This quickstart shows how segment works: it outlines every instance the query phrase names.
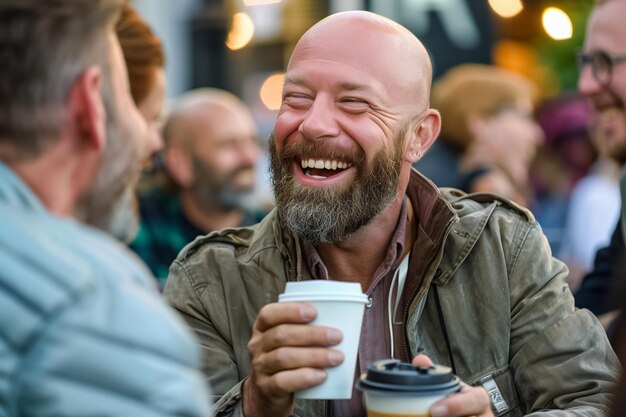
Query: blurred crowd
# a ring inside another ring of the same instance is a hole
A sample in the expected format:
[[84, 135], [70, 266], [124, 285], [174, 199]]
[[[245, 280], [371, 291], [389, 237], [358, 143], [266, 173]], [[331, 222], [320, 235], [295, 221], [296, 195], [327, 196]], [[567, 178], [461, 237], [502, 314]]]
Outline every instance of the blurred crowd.
[[[328, 277], [325, 255], [371, 224], [366, 208], [390, 203], [382, 197], [394, 173], [411, 184], [418, 172], [426, 177], [419, 187], [442, 187], [437, 197], [468, 199], [492, 211], [501, 208], [538, 225], [545, 235], [536, 242], [537, 259], [559, 259], [568, 267], [566, 300], [545, 298], [557, 306], [587, 308], [598, 318], [621, 361], [626, 359], [626, 317], [619, 314], [626, 301], [621, 177], [626, 159], [626, 54], [626, 28], [605, 29], [613, 23], [601, 12], [605, 6], [626, 12], [626, 0], [608, 0], [590, 21], [588, 38], [579, 59], [579, 91], [546, 98], [535, 84], [523, 76], [491, 65], [463, 63], [433, 81], [429, 112], [414, 131], [422, 141], [410, 157], [398, 155], [368, 164], [368, 157], [351, 148], [351, 160], [342, 160], [336, 150], [322, 151], [319, 138], [303, 149], [281, 147], [280, 137], [330, 135], [323, 112], [303, 93], [313, 82], [298, 74], [287, 80], [297, 91], [285, 97], [277, 129], [265, 150], [251, 109], [233, 93], [215, 88], [199, 88], [166, 100], [166, 58], [161, 40], [133, 7], [122, 0], [85, 0], [0, 0], [0, 62], [10, 62], [0, 80], [0, 416], [105, 415], [161, 416], [252, 415], [242, 393], [246, 386], [261, 405], [263, 385], [254, 361], [238, 357], [237, 334], [243, 331], [251, 356], [259, 353], [260, 334], [276, 324], [231, 300], [233, 288], [204, 279], [229, 275], [232, 268], [245, 277], [247, 267], [274, 277], [307, 267], [312, 278]], [[339, 207], [341, 194], [299, 194], [292, 189], [297, 181], [307, 184], [349, 171], [354, 164], [362, 178], [360, 199], [349, 200], [356, 208]], [[404, 245], [404, 232], [393, 220], [388, 239], [397, 238], [398, 259], [386, 253], [374, 275], [390, 288], [382, 294], [403, 303], [391, 266], [412, 255]], [[506, 258], [526, 243], [513, 239], [514, 219], [502, 215], [493, 245], [506, 268], [514, 266]], [[260, 183], [259, 166], [270, 159], [272, 164], [271, 180], [276, 192], [278, 210], [255, 198]], [[276, 233], [286, 240], [277, 250], [289, 261], [279, 267], [270, 257], [263, 233], [277, 219]], [[267, 305], [278, 284], [245, 283], [238, 291], [252, 294]], [[275, 147], [283, 152], [313, 156], [299, 160], [301, 177], [286, 175], [291, 168], [282, 155], [270, 154]], [[353, 100], [339, 103], [353, 119], [377, 106]], [[289, 397], [285, 410], [294, 411], [293, 394], [274, 387], [268, 411]], [[585, 360], [612, 364], [612, 349], [599, 340], [593, 347], [602, 353]], [[284, 134], [305, 110], [316, 115], [320, 126], [301, 125]], [[413, 221], [412, 201], [399, 199], [396, 215]], [[194, 304], [208, 292], [224, 302], [209, 314], [205, 303]], [[295, 74], [306, 59], [306, 48], [289, 63]], [[363, 406], [336, 402], [335, 416]], [[533, 409], [570, 407], [555, 400], [549, 404], [532, 404]], [[346, 223], [341, 237], [319, 231]], [[557, 264], [546, 268], [554, 276], [564, 274]], [[616, 402], [614, 416], [626, 411], [624, 403]], [[301, 249], [285, 230], [306, 242]], [[162, 291], [183, 319], [163, 302]], [[597, 324], [590, 314], [585, 325], [591, 330]], [[231, 390], [223, 388], [230, 379], [238, 381]], [[296, 412], [313, 413], [296, 402]], [[444, 321], [445, 343], [452, 354]], [[438, 320], [443, 320], [437, 294]], [[369, 319], [381, 328], [383, 320]]]

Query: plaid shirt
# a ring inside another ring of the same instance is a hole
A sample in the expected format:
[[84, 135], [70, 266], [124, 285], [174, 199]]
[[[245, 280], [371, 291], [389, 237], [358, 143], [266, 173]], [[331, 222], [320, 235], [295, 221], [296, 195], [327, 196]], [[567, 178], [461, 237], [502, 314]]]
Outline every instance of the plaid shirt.
[[[139, 255], [152, 271], [159, 283], [160, 289], [164, 287], [168, 274], [170, 265], [184, 246], [194, 240], [197, 236], [204, 235], [209, 232], [200, 229], [190, 222], [183, 212], [180, 196], [172, 195], [160, 190], [156, 190], [139, 198], [139, 202], [141, 221], [140, 227], [135, 239], [129, 247]], [[265, 216], [266, 212], [247, 212], [241, 226], [247, 226], [257, 223]]]

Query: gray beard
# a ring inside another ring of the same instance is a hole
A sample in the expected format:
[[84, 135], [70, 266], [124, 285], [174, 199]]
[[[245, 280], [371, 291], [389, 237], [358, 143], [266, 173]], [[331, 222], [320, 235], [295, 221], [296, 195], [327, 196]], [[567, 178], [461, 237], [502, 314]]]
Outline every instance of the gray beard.
[[141, 170], [140, 150], [135, 140], [128, 137], [128, 133], [123, 130], [117, 119], [117, 110], [114, 104], [110, 87], [103, 87], [103, 100], [107, 116], [106, 130], [107, 138], [107, 143], [94, 185], [82, 195], [77, 205], [76, 217], [82, 221], [106, 232], [125, 243], [132, 241], [138, 229], [138, 218], [134, 188]]
[[194, 186], [192, 190], [200, 204], [207, 208], [217, 207], [221, 210], [230, 211], [244, 209], [249, 205], [249, 199], [252, 193], [251, 191], [239, 191], [233, 190], [230, 186], [225, 184], [224, 186], [204, 187], [202, 185]]
[[217, 207], [221, 210], [228, 211], [245, 209], [249, 206], [253, 190], [235, 190], [231, 183], [232, 179], [236, 172], [229, 176], [220, 178], [219, 174], [209, 165], [192, 156], [193, 169], [195, 180], [191, 187], [191, 191], [200, 203], [202, 205], [207, 208]]
[[[77, 218], [84, 222], [102, 230], [124, 243], [130, 243], [134, 238], [138, 230], [139, 221], [136, 206], [136, 200], [133, 187], [127, 183], [133, 174], [127, 169], [124, 174], [111, 168], [111, 164], [104, 162], [102, 166], [97, 182], [81, 199], [78, 205]], [[118, 160], [121, 165], [126, 164]], [[132, 153], [129, 149], [126, 153]]]
[[295, 236], [314, 245], [325, 243], [335, 243], [341, 241], [370, 222], [374, 217], [389, 207], [397, 195], [402, 161], [403, 138], [406, 136], [403, 130], [393, 152], [381, 151], [368, 167], [364, 155], [358, 155], [353, 162], [357, 170], [354, 181], [346, 189], [330, 188], [312, 188], [300, 186], [296, 181], [292, 172], [293, 156], [308, 155], [319, 156], [305, 149], [315, 149], [307, 144], [296, 147], [285, 147], [281, 156], [277, 155], [273, 135], [270, 139], [271, 176], [275, 194], [278, 215], [282, 225]]
[[114, 237], [124, 243], [127, 244], [131, 243], [137, 234], [139, 227], [139, 221], [136, 208], [135, 207], [136, 201], [133, 190], [129, 189], [120, 199], [108, 219], [108, 223], [105, 229], [108, 232]]

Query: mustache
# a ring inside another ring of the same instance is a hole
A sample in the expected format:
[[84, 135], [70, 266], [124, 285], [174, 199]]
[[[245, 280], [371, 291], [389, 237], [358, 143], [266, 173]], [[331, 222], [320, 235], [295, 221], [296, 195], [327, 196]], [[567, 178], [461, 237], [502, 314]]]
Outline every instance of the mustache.
[[[334, 159], [354, 164], [356, 166], [362, 165], [366, 160], [364, 151], [361, 149], [348, 149], [338, 146], [327, 141], [318, 141], [300, 140], [302, 141], [292, 142], [285, 145], [280, 152], [279, 158], [284, 161], [302, 157], [317, 159]], [[273, 137], [270, 142], [273, 147], [274, 145]]]

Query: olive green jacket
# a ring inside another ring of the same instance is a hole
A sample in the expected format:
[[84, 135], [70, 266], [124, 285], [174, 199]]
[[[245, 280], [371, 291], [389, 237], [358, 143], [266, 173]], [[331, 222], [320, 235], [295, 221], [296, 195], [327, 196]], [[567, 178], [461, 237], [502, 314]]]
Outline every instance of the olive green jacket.
[[[413, 170], [407, 192], [419, 222], [402, 299], [404, 311], [404, 332], [399, 341], [408, 358], [423, 352], [439, 363], [453, 365], [457, 374], [468, 384], [483, 384], [490, 394], [496, 416], [545, 415], [599, 416], [609, 408], [609, 393], [619, 373], [619, 365], [599, 323], [588, 310], [577, 310], [565, 280], [568, 269], [552, 257], [548, 244], [539, 226], [528, 211], [493, 195], [466, 195], [456, 190], [438, 189], [429, 181]], [[258, 225], [251, 228], [229, 229], [199, 238], [184, 249], [172, 266], [164, 295], [197, 334], [203, 351], [204, 370], [215, 395], [215, 412], [219, 415], [241, 416], [241, 386], [251, 369], [247, 345], [257, 313], [266, 304], [276, 302], [287, 281], [311, 278], [304, 259], [301, 245], [280, 227], [273, 211]], [[294, 414], [301, 417], [328, 416], [329, 404], [324, 401], [297, 401]], [[569, 413], [549, 410], [566, 409]]]

